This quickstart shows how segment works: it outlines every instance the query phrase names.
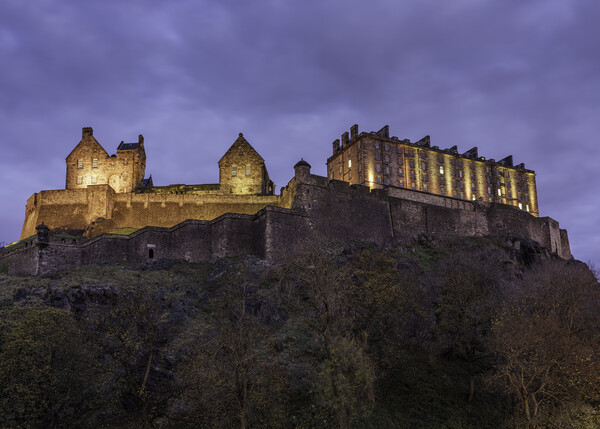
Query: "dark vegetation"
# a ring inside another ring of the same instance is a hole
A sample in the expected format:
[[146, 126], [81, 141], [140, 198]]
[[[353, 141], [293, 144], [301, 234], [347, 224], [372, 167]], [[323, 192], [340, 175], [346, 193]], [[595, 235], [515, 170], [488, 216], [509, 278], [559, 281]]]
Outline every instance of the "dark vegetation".
[[35, 278], [0, 276], [0, 427], [79, 428], [471, 428], [600, 428], [600, 286], [591, 271], [582, 262], [557, 260], [537, 253], [522, 243], [519, 250], [489, 239], [433, 239], [426, 237], [413, 246], [385, 248], [362, 244], [317, 247], [284, 264], [269, 265], [255, 258], [229, 259], [203, 265], [169, 261], [143, 267], [112, 266], [84, 267]]

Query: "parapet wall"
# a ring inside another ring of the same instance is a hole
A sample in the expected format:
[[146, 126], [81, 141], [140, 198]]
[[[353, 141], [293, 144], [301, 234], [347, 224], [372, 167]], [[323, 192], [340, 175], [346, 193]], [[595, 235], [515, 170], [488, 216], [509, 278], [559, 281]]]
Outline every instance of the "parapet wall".
[[94, 185], [83, 189], [43, 191], [35, 194], [27, 200], [25, 220], [20, 239], [35, 235], [35, 227], [42, 222], [52, 229], [83, 230], [99, 218], [113, 221], [116, 227], [142, 228], [148, 226], [172, 227], [188, 219], [211, 220], [226, 213], [254, 214], [267, 205], [279, 205], [278, 197], [274, 195], [232, 195], [152, 193], [115, 193], [109, 185]]
[[[565, 259], [571, 258], [567, 234], [552, 218], [537, 218], [521, 210], [500, 204], [473, 202], [392, 187], [371, 190], [367, 187], [296, 172], [296, 176], [282, 189], [281, 196], [206, 196], [162, 194], [116, 194], [98, 187], [96, 192], [73, 193], [69, 205], [65, 205], [57, 191], [47, 191], [33, 196], [28, 203], [29, 221], [33, 223], [54, 210], [69, 208], [78, 216], [95, 215], [105, 210], [117, 224], [146, 226], [128, 236], [105, 234], [82, 242], [65, 239], [54, 233], [49, 242], [38, 242], [34, 236], [28, 246], [0, 255], [0, 268], [6, 267], [10, 273], [38, 274], [59, 269], [83, 265], [124, 262], [139, 263], [167, 259], [182, 259], [193, 262], [211, 261], [223, 257], [252, 254], [267, 260], [280, 260], [320, 241], [366, 241], [382, 244], [391, 241], [409, 241], [419, 234], [474, 236], [491, 236], [534, 241]], [[175, 225], [161, 225], [190, 215], [211, 217], [224, 211], [239, 211], [235, 214], [228, 213], [211, 220], [185, 220]]]

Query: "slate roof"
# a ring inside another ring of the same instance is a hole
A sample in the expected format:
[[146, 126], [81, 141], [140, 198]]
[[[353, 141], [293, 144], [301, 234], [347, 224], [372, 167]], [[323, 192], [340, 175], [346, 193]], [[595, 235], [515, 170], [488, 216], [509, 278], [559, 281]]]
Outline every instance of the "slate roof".
[[136, 150], [140, 145], [140, 143], [127, 143], [121, 142], [118, 147], [117, 150]]

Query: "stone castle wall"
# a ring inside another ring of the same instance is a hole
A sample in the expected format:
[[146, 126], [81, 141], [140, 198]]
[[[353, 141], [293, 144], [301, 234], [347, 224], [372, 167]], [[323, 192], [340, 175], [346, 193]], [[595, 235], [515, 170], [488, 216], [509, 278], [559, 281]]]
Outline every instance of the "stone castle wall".
[[[182, 259], [193, 262], [213, 261], [218, 258], [251, 254], [269, 260], [282, 260], [319, 241], [366, 241], [383, 244], [391, 240], [405, 242], [420, 234], [472, 236], [495, 236], [534, 241], [563, 258], [571, 258], [567, 234], [552, 218], [537, 218], [521, 210], [501, 204], [473, 202], [395, 188], [374, 189], [311, 175], [308, 168], [296, 168], [296, 175], [282, 191], [280, 198], [272, 196], [272, 207], [267, 197], [257, 197], [255, 208], [265, 204], [256, 214], [225, 214], [213, 220], [188, 220], [171, 227], [148, 226], [128, 236], [106, 234], [81, 242], [52, 235], [49, 243], [35, 246], [35, 238], [29, 240], [30, 246], [0, 255], [0, 268], [6, 267], [10, 273], [38, 274], [58, 269], [83, 265], [126, 262], [140, 263], [165, 259]], [[159, 195], [133, 194], [112, 194], [107, 191], [112, 197], [101, 207], [112, 207], [113, 217], [119, 219], [119, 208], [131, 205], [127, 212], [149, 214], [141, 222], [161, 220], [153, 217], [162, 210], [171, 216], [185, 216], [188, 195]], [[227, 208], [251, 210], [251, 203], [236, 205], [234, 197], [230, 202], [210, 212], [216, 213]], [[81, 202], [73, 206], [83, 206], [83, 197], [78, 196]]]

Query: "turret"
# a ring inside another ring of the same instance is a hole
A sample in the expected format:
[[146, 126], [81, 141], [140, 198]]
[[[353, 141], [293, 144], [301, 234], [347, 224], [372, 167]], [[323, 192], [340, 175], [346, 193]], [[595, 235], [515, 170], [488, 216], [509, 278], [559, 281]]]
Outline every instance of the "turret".
[[294, 168], [295, 172], [295, 176], [298, 181], [304, 181], [310, 174], [311, 167], [309, 163], [307, 162], [302, 158], [300, 161], [295, 164]]

